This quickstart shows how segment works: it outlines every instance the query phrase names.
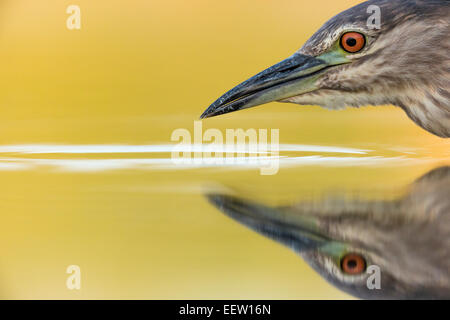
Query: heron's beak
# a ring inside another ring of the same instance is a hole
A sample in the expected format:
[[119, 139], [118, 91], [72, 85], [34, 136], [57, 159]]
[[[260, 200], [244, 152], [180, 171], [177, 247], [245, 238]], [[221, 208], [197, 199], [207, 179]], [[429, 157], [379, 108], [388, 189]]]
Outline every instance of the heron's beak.
[[301, 252], [318, 249], [329, 244], [332, 240], [320, 233], [318, 226], [318, 221], [315, 217], [299, 215], [275, 208], [273, 208], [245, 200], [231, 196], [225, 195], [208, 195], [207, 197], [210, 202], [220, 210], [233, 219], [253, 230], [263, 235], [281, 243], [299, 252]]
[[213, 103], [200, 117], [205, 118], [236, 111], [268, 103], [274, 101], [278, 101], [319, 89], [314, 85], [320, 74], [330, 65], [321, 59], [297, 53], [289, 58], [263, 71], [242, 83], [226, 93]]

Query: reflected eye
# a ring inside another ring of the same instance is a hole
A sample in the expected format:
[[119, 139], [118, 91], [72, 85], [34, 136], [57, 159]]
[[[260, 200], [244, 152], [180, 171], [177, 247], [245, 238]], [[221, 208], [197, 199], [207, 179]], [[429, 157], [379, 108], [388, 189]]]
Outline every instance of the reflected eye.
[[347, 274], [354, 275], [360, 274], [365, 271], [366, 267], [366, 261], [361, 255], [353, 253], [352, 253], [345, 255], [341, 260], [341, 268], [343, 272]]
[[364, 35], [360, 33], [356, 32], [349, 32], [344, 34], [341, 38], [341, 47], [346, 51], [350, 53], [356, 53], [360, 51], [364, 48], [366, 41]]

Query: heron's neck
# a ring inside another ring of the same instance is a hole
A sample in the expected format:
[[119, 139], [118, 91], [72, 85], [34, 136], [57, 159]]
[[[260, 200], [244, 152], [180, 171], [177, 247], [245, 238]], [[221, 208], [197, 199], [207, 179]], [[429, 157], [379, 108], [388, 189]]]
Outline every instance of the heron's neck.
[[450, 93], [447, 89], [437, 88], [428, 88], [425, 90], [421, 90], [413, 89], [408, 93], [399, 98], [396, 104], [401, 107], [416, 124], [438, 136], [446, 138], [450, 137]]

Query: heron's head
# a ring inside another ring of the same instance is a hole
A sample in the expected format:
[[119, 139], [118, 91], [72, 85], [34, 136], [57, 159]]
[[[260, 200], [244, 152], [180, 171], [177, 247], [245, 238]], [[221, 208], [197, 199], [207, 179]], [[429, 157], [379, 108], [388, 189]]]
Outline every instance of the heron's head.
[[383, 256], [383, 252], [371, 247], [370, 241], [358, 239], [362, 234], [351, 229], [357, 225], [348, 220], [337, 227], [336, 223], [332, 229], [327, 230], [326, 223], [326, 217], [319, 217], [308, 214], [307, 210], [300, 212], [296, 212], [279, 208], [273, 208], [250, 201], [227, 195], [209, 195], [209, 201], [233, 219], [261, 234], [283, 244], [299, 253], [309, 265], [328, 281], [340, 289], [360, 298], [392, 297], [393, 294], [398, 294], [393, 289], [397, 283], [390, 270], [383, 270], [380, 274], [383, 291], [371, 290], [367, 287], [368, 273], [368, 268], [373, 265], [386, 265]]
[[419, 110], [410, 110], [411, 105], [431, 103], [438, 106], [448, 106], [450, 97], [448, 90], [449, 84], [450, 61], [448, 53], [450, 49], [449, 26], [450, 2], [443, 0], [370, 0], [341, 13], [330, 20], [315, 33], [298, 52], [287, 59], [265, 70], [239, 85], [225, 94], [216, 101], [203, 113], [202, 118], [214, 116], [260, 105], [273, 101], [290, 102], [305, 105], [317, 105], [334, 109], [350, 106], [380, 105], [393, 104], [404, 108], [410, 117], [423, 127], [439, 135], [445, 135], [449, 129], [428, 128]]
[[448, 276], [450, 257], [447, 250], [450, 239], [449, 200], [446, 192], [450, 182], [450, 171], [447, 166], [433, 171], [417, 182], [407, 196], [398, 200], [381, 201], [353, 200], [343, 197], [327, 197], [318, 201], [304, 202], [288, 207], [272, 207], [259, 203], [229, 195], [217, 194], [207, 196], [211, 203], [236, 221], [261, 234], [285, 245], [299, 253], [321, 276], [340, 289], [360, 298], [405, 299], [421, 299], [448, 298], [450, 294], [450, 280]]

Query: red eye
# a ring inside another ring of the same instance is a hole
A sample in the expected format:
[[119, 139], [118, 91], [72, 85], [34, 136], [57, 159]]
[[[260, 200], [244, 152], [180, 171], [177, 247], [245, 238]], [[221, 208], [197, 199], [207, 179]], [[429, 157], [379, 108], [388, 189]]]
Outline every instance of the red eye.
[[365, 42], [365, 37], [361, 33], [355, 32], [349, 32], [344, 34], [341, 38], [341, 45], [344, 50], [350, 53], [356, 53], [360, 51], [364, 48], [366, 41]]
[[353, 253], [352, 253], [345, 255], [341, 260], [341, 268], [343, 272], [347, 274], [354, 275], [360, 274], [365, 271], [366, 267], [366, 261], [361, 255]]

